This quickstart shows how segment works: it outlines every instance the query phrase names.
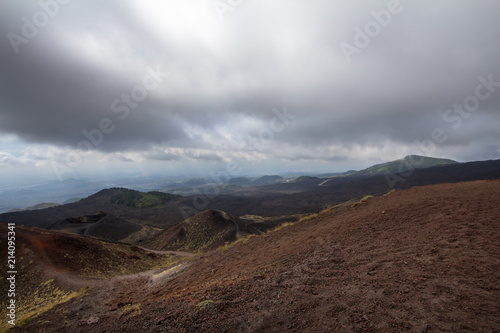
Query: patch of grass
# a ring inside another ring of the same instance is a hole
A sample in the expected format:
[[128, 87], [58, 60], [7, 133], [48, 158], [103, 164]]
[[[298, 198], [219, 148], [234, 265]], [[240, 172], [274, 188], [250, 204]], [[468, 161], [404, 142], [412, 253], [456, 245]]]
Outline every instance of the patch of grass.
[[266, 217], [263, 216], [246, 214], [247, 215], [238, 216], [241, 220], [253, 223], [263, 223], [267, 222], [276, 223], [282, 222], [293, 221], [293, 220], [297, 221], [304, 215], [302, 214], [283, 215]]
[[[264, 239], [268, 237], [269, 234], [277, 231], [290, 226], [294, 225], [299, 222], [300, 222], [300, 220], [297, 222], [286, 222], [278, 226], [273, 229], [268, 230], [265, 234], [262, 235], [262, 236]], [[316, 214], [311, 214], [314, 215], [318, 215]]]
[[243, 244], [247, 244], [250, 239], [256, 236], [255, 234], [251, 234], [241, 239], [243, 243]]
[[[47, 280], [39, 285], [34, 291], [34, 292], [23, 297], [19, 297], [16, 303], [16, 317], [17, 327], [21, 327], [30, 320], [50, 310], [57, 305], [67, 302], [75, 298], [81, 298], [88, 292], [89, 288], [87, 287], [77, 291], [65, 291], [57, 288], [52, 280]], [[6, 326], [2, 324], [0, 331], [4, 332], [8, 331], [11, 325]]]
[[291, 226], [295, 224], [294, 222], [286, 222], [288, 223], [284, 223], [278, 226], [271, 231], [277, 231], [287, 227]]
[[255, 234], [248, 234], [248, 235], [241, 237], [237, 240], [231, 244], [233, 246], [240, 243], [244, 245], [245, 244], [252, 238], [256, 236]]
[[367, 195], [364, 197], [359, 201], [351, 205], [352, 208], [356, 207], [362, 204], [371, 198], [373, 198], [373, 196], [371, 195]]
[[320, 211], [318, 215], [321, 215], [329, 212], [332, 210], [329, 208], [325, 208], [327, 209], [322, 209], [324, 210]]
[[346, 201], [339, 204], [334, 204], [336, 205], [329, 206], [321, 211], [318, 215], [324, 214], [330, 212], [335, 209], [338, 208], [350, 206], [358, 201], [352, 199], [347, 201]]
[[309, 215], [301, 217], [297, 222], [286, 222], [281, 224], [273, 229], [269, 230], [264, 234], [262, 236], [264, 239], [267, 238], [268, 234], [296, 224], [302, 222], [312, 220], [318, 217], [318, 214], [314, 213]]
[[368, 195], [364, 197], [360, 200], [360, 202], [364, 202], [371, 198], [373, 198], [373, 196], [372, 195]]
[[[203, 217], [193, 217], [184, 222], [178, 237], [173, 240], [169, 245], [169, 249], [178, 251], [195, 252], [204, 252], [209, 248], [219, 244], [223, 244], [227, 239], [232, 238], [231, 233], [232, 231], [228, 228], [215, 228], [213, 222], [204, 220]], [[225, 213], [219, 212], [221, 218], [227, 220]], [[232, 223], [230, 222], [224, 221], [224, 223]]]
[[318, 214], [314, 214], [316, 213], [312, 214], [311, 214], [307, 216], [300, 218], [298, 222], [303, 222], [307, 221], [312, 220], [318, 217]]
[[257, 215], [246, 214], [239, 217], [240, 219], [250, 221], [254, 223], [261, 223], [266, 221], [266, 218], [261, 216]]
[[128, 304], [126, 305], [122, 308], [121, 309], [119, 313], [119, 318], [121, 318], [125, 316], [130, 315], [130, 317], [135, 317], [141, 314], [141, 304], [139, 303], [135, 304]]
[[[229, 249], [238, 244], [244, 245], [252, 238], [258, 236], [255, 234], [249, 234], [246, 236], [241, 238], [236, 241], [231, 243], [226, 243], [225, 245], [217, 247], [216, 251], [220, 251], [225, 252], [229, 250]], [[204, 262], [208, 262], [207, 258], [206, 261]]]
[[148, 226], [140, 226], [142, 227], [139, 231], [132, 233], [128, 236], [127, 237], [120, 240], [121, 243], [132, 244], [134, 244], [141, 240], [146, 239], [152, 238], [164, 230], [165, 229]]
[[200, 310], [201, 310], [207, 307], [211, 304], [214, 303], [212, 300], [206, 300], [202, 301], [196, 304], [196, 307]]

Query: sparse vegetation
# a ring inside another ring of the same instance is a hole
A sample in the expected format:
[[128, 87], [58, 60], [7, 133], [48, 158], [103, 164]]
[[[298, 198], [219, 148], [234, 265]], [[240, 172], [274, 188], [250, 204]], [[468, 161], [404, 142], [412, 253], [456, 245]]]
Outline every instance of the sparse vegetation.
[[277, 231], [284, 228], [291, 226], [295, 224], [295, 222], [287, 222], [289, 223], [284, 223], [274, 229], [273, 231]]
[[321, 210], [319, 214], [317, 215], [321, 215], [327, 213], [331, 211], [331, 208], [326, 208], [322, 210]]
[[148, 226], [142, 226], [142, 228], [137, 232], [131, 234], [127, 237], [120, 240], [120, 242], [126, 243], [128, 244], [132, 244], [136, 243], [141, 240], [146, 239], [153, 237], [162, 231], [164, 229]]
[[[161, 267], [169, 267], [180, 261], [177, 256], [157, 254], [146, 251], [137, 247], [114, 243], [98, 241], [93, 239], [50, 231], [26, 230], [20, 225], [17, 229], [17, 244], [19, 249], [23, 249], [16, 259], [16, 263], [23, 273], [18, 275], [16, 282], [16, 318], [17, 326], [30, 323], [32, 319], [50, 310], [56, 306], [74, 299], [81, 298], [89, 293], [90, 288], [75, 288], [46, 277], [47, 270], [62, 270], [70, 275], [85, 278], [109, 278], [117, 276], [142, 272]], [[140, 314], [140, 304], [124, 309], [122, 315], [135, 316]], [[5, 274], [6, 270], [4, 266], [0, 276], [0, 289], [5, 290], [7, 282]], [[0, 327], [0, 332], [6, 331], [9, 327], [1, 320]], [[0, 316], [6, 319], [6, 308], [0, 308]], [[7, 298], [7, 293], [0, 295], [0, 303], [4, 303]], [[0, 246], [4, 247], [6, 243], [0, 242]], [[46, 257], [38, 254], [47, 253]], [[27, 239], [26, 234], [31, 235]]]
[[256, 236], [255, 234], [251, 234], [238, 240], [237, 242], [240, 242], [241, 240], [242, 244], [247, 244], [250, 239]]
[[158, 250], [167, 250], [193, 252], [202, 252], [215, 249], [220, 246], [228, 242], [232, 242], [237, 240], [239, 235], [244, 235], [249, 233], [253, 233], [252, 228], [241, 222], [224, 212], [211, 210], [202, 212], [193, 216], [181, 223], [164, 231], [151, 240], [146, 243], [148, 247]]
[[[37, 285], [31, 286], [30, 291], [18, 297], [16, 304], [17, 306], [17, 317], [18, 327], [23, 325], [33, 318], [51, 309], [55, 306], [66, 302], [75, 298], [80, 298], [87, 294], [90, 288], [83, 288], [78, 291], [67, 291], [57, 287], [52, 279], [49, 279]], [[9, 327], [2, 324], [0, 327], [0, 331], [4, 332], [8, 331]], [[0, 313], [2, 317], [6, 317], [5, 311], [2, 309]], [[30, 276], [26, 282], [36, 279], [35, 276]]]
[[244, 236], [233, 242], [225, 242], [227, 243], [223, 245], [218, 247], [216, 250], [217, 251], [221, 250], [219, 251], [225, 252], [227, 251], [234, 246], [238, 244], [244, 245], [247, 244], [250, 239], [257, 236], [256, 234], [249, 234], [245, 236]]
[[296, 224], [297, 223], [303, 222], [307, 221], [312, 220], [318, 217], [318, 214], [314, 213], [306, 216], [301, 217], [298, 221], [292, 222], [286, 222], [281, 224], [274, 228], [269, 230], [264, 234], [263, 235], [262, 234], [263, 238], [267, 238], [270, 233], [277, 231], [282, 229]]
[[311, 214], [307, 216], [300, 218], [298, 222], [302, 222], [312, 220], [318, 217], [318, 214], [314, 213], [315, 214]]
[[373, 198], [373, 196], [371, 195], [367, 195], [365, 196], [359, 201], [352, 204], [351, 207], [353, 208], [358, 206], [365, 202], [371, 198]]
[[372, 195], [368, 195], [364, 197], [360, 200], [361, 203], [366, 201], [371, 198], [373, 198], [373, 197]]
[[239, 217], [240, 219], [249, 221], [253, 223], [261, 223], [266, 221], [266, 218], [262, 216], [247, 214]]
[[182, 236], [177, 238], [172, 242], [171, 247], [176, 250], [192, 252], [202, 251], [213, 244], [217, 244], [221, 242], [226, 238], [227, 230], [223, 230], [219, 232], [214, 233], [209, 226], [204, 223], [198, 221], [194, 221], [184, 225], [181, 231]]
[[201, 310], [207, 307], [211, 304], [214, 303], [212, 300], [206, 300], [202, 301], [196, 304], [196, 307], [200, 310]]
[[135, 304], [127, 304], [120, 309], [119, 314], [119, 318], [121, 318], [128, 315], [131, 317], [133, 317], [137, 316], [141, 314], [141, 304], [139, 303]]
[[278, 226], [284, 223], [293, 222], [297, 222], [300, 218], [304, 216], [304, 214], [279, 215], [277, 216], [266, 216], [252, 215], [248, 214], [240, 216], [240, 219], [251, 224], [253, 228], [257, 229], [261, 233], [265, 233], [276, 228]]
[[273, 229], [267, 231], [266, 234], [263, 235], [264, 238], [267, 238], [268, 234], [275, 232], [282, 229], [293, 225], [297, 223], [298, 222], [287, 222], [280, 225], [279, 225]]

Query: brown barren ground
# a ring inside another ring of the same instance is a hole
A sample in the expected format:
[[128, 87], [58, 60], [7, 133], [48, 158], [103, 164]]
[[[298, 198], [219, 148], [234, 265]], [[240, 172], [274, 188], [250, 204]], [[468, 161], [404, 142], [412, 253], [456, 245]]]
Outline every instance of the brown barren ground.
[[419, 187], [370, 199], [359, 205], [342, 207], [321, 214], [313, 220], [301, 222], [261, 236], [256, 236], [226, 249], [203, 254], [182, 262], [176, 273], [158, 280], [145, 276], [103, 284], [94, 288], [85, 296], [57, 306], [13, 331], [18, 332], [300, 332], [442, 332], [496, 332], [500, 331], [500, 181], [477, 181], [475, 182]]

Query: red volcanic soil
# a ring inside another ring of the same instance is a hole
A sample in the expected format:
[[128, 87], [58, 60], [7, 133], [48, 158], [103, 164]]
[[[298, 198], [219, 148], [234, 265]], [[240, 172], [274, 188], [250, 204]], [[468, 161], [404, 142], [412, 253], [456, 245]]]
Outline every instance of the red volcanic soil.
[[[418, 187], [371, 199], [354, 207], [346, 206], [321, 214], [315, 219], [299, 223], [262, 236], [255, 236], [224, 251], [219, 250], [197, 256], [184, 262], [177, 273], [158, 281], [146, 276], [92, 289], [89, 295], [57, 306], [13, 331], [18, 332], [285, 332], [437, 332], [500, 331], [500, 181], [478, 181], [474, 182]], [[199, 302], [209, 300], [203, 308]]]

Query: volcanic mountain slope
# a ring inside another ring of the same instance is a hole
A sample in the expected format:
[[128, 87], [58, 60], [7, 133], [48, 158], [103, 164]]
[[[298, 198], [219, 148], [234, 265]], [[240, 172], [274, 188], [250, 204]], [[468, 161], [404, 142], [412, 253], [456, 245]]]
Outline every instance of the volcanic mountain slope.
[[59, 221], [49, 226], [47, 229], [52, 230], [57, 230], [93, 237], [99, 239], [116, 242], [121, 241], [125, 241], [133, 239], [140, 239], [145, 234], [153, 234], [158, 232], [157, 230], [126, 221], [115, 216], [109, 215], [104, 212], [98, 212], [97, 214], [80, 216], [76, 218], [67, 218]]
[[[354, 176], [335, 177], [328, 179], [311, 179], [297, 183], [288, 183], [268, 185], [242, 190], [229, 195], [221, 195], [210, 199], [206, 209], [217, 209], [225, 211], [235, 216], [241, 216], [247, 214], [269, 217], [274, 216], [311, 213], [316, 213], [329, 206], [334, 206], [354, 198], [361, 198], [367, 195], [382, 195], [392, 189], [400, 190], [416, 186], [489, 179], [500, 179], [500, 160], [454, 164], [409, 170], [403, 162], [403, 173], [395, 172], [389, 179], [384, 174], [372, 176]], [[192, 202], [189, 198], [179, 199], [184, 206], [194, 207]]]
[[235, 241], [240, 237], [258, 233], [258, 231], [250, 226], [222, 211], [211, 210], [207, 210], [189, 218], [183, 222], [164, 231], [152, 239], [143, 243], [146, 247], [157, 250], [170, 250], [194, 252], [212, 250], [231, 242]]
[[[129, 207], [111, 202], [113, 197], [131, 191], [116, 188], [103, 190], [79, 202], [41, 210], [4, 214], [0, 214], [0, 222], [14, 222], [28, 226], [47, 227], [63, 219], [93, 214], [100, 211], [135, 224], [152, 228], [165, 229], [181, 222], [195, 213], [205, 210], [220, 210], [237, 217], [248, 215], [267, 217], [277, 217], [289, 215], [316, 213], [327, 207], [336, 205], [354, 198], [361, 198], [367, 195], [382, 195], [392, 188], [403, 189], [415, 186], [484, 179], [500, 179], [500, 160], [454, 164], [425, 168], [417, 168], [413, 170], [407, 170], [408, 164], [402, 163], [403, 174], [397, 172], [388, 179], [385, 175], [346, 176], [327, 178], [312, 178], [300, 182], [280, 183], [269, 185], [247, 187], [215, 196], [206, 196], [202, 194], [192, 197], [173, 198], [160, 206], [148, 208]], [[142, 206], [152, 203], [148, 196], [143, 196], [135, 205]], [[145, 233], [140, 237], [135, 237], [132, 241], [149, 238], [152, 233]], [[204, 202], [203, 207], [199, 209], [199, 202]]]
[[[169, 200], [165, 200], [159, 199], [158, 206], [152, 207], [146, 206], [154, 201], [149, 200], [152, 196], [147, 193], [143, 193], [122, 188], [112, 188], [103, 190], [77, 202], [41, 210], [0, 214], [0, 222], [6, 223], [11, 222], [34, 227], [46, 228], [63, 219], [80, 217], [87, 215], [92, 215], [99, 211], [139, 225], [145, 225], [156, 228], [164, 228], [175, 224], [181, 222], [184, 218], [181, 212], [177, 207], [179, 198], [166, 194], [162, 195], [170, 196]], [[127, 199], [130, 199], [129, 193], [141, 193], [142, 195], [137, 202], [131, 201], [125, 201], [123, 204], [113, 202], [121, 202], [113, 199], [123, 196]], [[136, 207], [130, 207], [125, 204], [137, 203]], [[145, 204], [145, 209], [138, 206]]]
[[448, 159], [444, 159], [415, 155], [408, 155], [402, 159], [385, 163], [379, 164], [373, 166], [355, 173], [356, 176], [365, 175], [369, 175], [391, 173], [398, 173], [406, 170], [409, 168], [428, 168], [432, 167], [449, 165], [458, 164], [456, 161]]
[[[91, 288], [113, 280], [108, 278], [122, 279], [124, 275], [134, 275], [150, 270], [170, 265], [178, 259], [174, 253], [167, 255], [126, 245], [100, 241], [90, 238], [34, 228], [18, 226], [15, 229], [15, 266], [17, 271], [16, 278], [16, 311], [18, 324], [50, 309], [54, 305], [66, 302], [71, 299], [81, 297]], [[7, 291], [0, 294], [1, 307], [0, 312], [0, 331], [10, 326], [5, 322], [6, 315], [4, 304], [7, 304]], [[0, 223], [0, 251], [7, 254], [7, 225]], [[7, 259], [1, 266], [0, 278], [1, 291], [9, 290], [7, 279]]]
[[492, 332], [500, 330], [500, 181], [477, 181], [464, 183], [418, 187], [366, 200], [356, 205], [347, 205], [320, 214], [315, 218], [237, 243], [233, 246], [199, 255], [181, 263], [178, 274], [158, 283], [143, 277], [127, 281], [126, 285], [103, 286], [91, 289], [85, 296], [56, 306], [12, 331], [17, 332], [304, 332], [440, 332], [445, 331], [458, 332], [473, 331]]

